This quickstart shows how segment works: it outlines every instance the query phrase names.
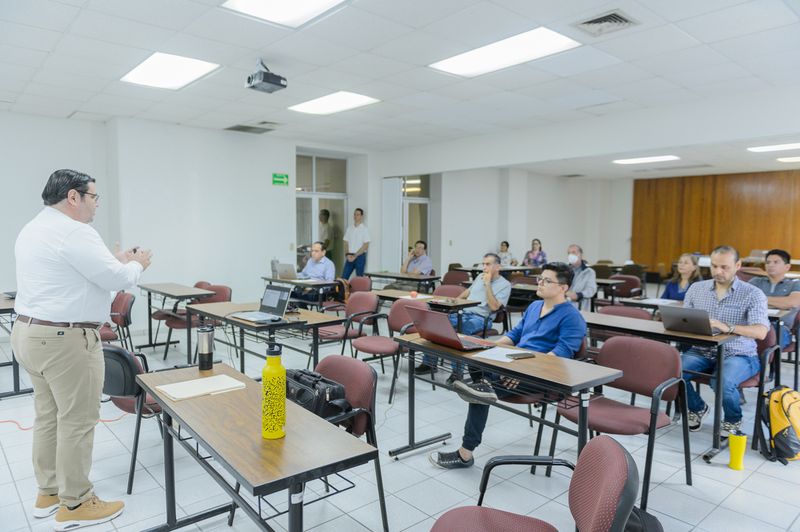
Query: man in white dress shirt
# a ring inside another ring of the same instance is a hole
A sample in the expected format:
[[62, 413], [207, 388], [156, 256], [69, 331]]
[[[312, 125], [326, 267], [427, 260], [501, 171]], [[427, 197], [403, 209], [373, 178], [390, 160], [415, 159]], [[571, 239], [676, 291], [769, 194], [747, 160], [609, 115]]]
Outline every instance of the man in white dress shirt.
[[122, 501], [106, 502], [96, 497], [88, 477], [91, 468], [94, 430], [98, 420], [104, 377], [104, 358], [98, 328], [108, 319], [113, 292], [135, 286], [142, 272], [150, 265], [151, 251], [134, 248], [112, 254], [91, 225], [99, 200], [93, 177], [71, 170], [57, 170], [50, 177], [42, 193], [45, 207], [19, 233], [15, 246], [17, 289], [15, 308], [17, 315], [11, 338], [13, 351], [33, 383], [35, 413], [33, 444], [33, 466], [39, 490], [32, 515], [40, 519], [55, 514], [56, 530], [70, 530], [111, 520], [122, 512], [124, 505]]
[[363, 222], [364, 212], [362, 208], [356, 208], [353, 215], [354, 221], [353, 225], [348, 227], [344, 236], [346, 253], [342, 276], [347, 281], [354, 270], [357, 276], [363, 276], [366, 263], [366, 256], [370, 241], [370, 237], [368, 229]]

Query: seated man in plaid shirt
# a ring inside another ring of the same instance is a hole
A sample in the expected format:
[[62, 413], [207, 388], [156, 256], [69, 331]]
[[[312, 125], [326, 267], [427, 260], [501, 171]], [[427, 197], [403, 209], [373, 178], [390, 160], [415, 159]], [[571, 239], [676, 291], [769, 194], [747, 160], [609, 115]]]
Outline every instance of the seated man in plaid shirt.
[[[719, 246], [711, 252], [711, 269], [712, 279], [694, 283], [687, 290], [684, 303], [685, 307], [705, 310], [709, 313], [711, 326], [723, 333], [738, 335], [735, 339], [723, 345], [723, 381], [722, 385], [724, 420], [721, 426], [723, 436], [740, 429], [742, 416], [738, 386], [742, 382], [759, 372], [760, 368], [756, 342], [765, 338], [769, 330], [766, 296], [760, 289], [739, 279], [735, 274], [742, 265], [737, 250], [729, 246]], [[716, 363], [715, 353], [697, 347], [682, 354], [683, 369], [714, 374]], [[708, 406], [692, 386], [687, 386], [689, 431], [700, 430], [703, 416], [708, 412]], [[684, 379], [689, 380], [695, 376], [684, 372]]]

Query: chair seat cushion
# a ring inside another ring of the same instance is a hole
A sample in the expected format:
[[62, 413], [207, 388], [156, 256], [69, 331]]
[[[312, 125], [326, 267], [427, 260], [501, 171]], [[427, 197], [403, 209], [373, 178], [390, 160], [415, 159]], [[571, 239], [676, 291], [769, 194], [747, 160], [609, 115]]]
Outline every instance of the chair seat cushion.
[[104, 324], [99, 330], [101, 341], [105, 342], [114, 341], [118, 340], [118, 335], [114, 331], [108, 324]]
[[399, 344], [390, 338], [382, 336], [363, 336], [363, 337], [353, 340], [353, 347], [360, 352], [378, 355], [393, 355], [399, 350]]
[[[136, 410], [136, 399], [133, 397], [121, 397], [111, 396], [111, 402], [116, 405], [119, 409], [132, 414], [135, 414]], [[160, 407], [149, 393], [146, 397], [143, 411], [143, 415], [147, 415], [162, 412]]]
[[[194, 314], [191, 319], [191, 328], [196, 328], [202, 325], [209, 325], [213, 327], [221, 326], [221, 322], [207, 319], [201, 322], [200, 318]], [[165, 324], [168, 328], [179, 329], [185, 329], [187, 325], [185, 318], [178, 319], [173, 317], [166, 318]]]
[[170, 317], [174, 317], [174, 314], [185, 315], [185, 309], [180, 309], [174, 313], [170, 311], [158, 310], [154, 311], [151, 315], [152, 319], [157, 320], [165, 320]]
[[474, 506], [454, 508], [437, 519], [430, 532], [523, 532], [556, 532], [557, 528], [544, 521], [535, 518], [490, 508]]
[[[588, 420], [589, 428], [603, 433], [625, 435], [645, 434], [649, 431], [650, 413], [649, 408], [633, 406], [603, 397], [600, 397], [589, 402], [588, 413]], [[578, 407], [568, 408], [559, 405], [558, 411], [563, 417], [575, 423], [578, 421]], [[661, 428], [670, 425], [670, 418], [662, 412], [658, 413], [656, 424], [656, 428]]]
[[351, 328], [345, 329], [344, 325], [336, 325], [319, 328], [319, 334], [320, 338], [328, 340], [332, 339], [355, 338], [364, 335], [363, 331], [360, 336], [357, 328]]

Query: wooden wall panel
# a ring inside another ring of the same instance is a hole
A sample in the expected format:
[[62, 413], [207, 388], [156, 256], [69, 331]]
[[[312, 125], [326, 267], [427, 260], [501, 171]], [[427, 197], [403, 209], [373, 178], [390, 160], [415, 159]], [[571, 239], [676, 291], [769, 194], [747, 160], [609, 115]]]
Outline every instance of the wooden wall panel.
[[767, 249], [778, 246], [789, 251], [793, 257], [800, 258], [800, 231], [794, 229], [799, 225], [796, 221], [800, 212], [800, 171], [789, 171], [682, 177], [634, 181], [631, 258], [637, 262], [648, 264], [653, 271], [660, 261], [668, 265], [684, 252], [708, 253], [714, 246], [725, 243], [737, 247], [744, 256], [752, 249]]

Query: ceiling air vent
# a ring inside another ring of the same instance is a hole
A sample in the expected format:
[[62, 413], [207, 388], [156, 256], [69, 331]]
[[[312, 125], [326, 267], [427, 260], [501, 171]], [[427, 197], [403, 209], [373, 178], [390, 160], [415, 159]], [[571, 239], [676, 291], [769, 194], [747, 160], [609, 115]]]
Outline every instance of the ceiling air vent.
[[262, 123], [265, 124], [270, 124], [270, 126], [264, 127], [250, 126], [241, 124], [232, 126], [224, 129], [224, 130], [241, 132], [253, 134], [261, 134], [266, 133], [275, 129], [276, 124], [267, 122]]
[[576, 27], [593, 36], [596, 37], [628, 28], [638, 23], [617, 9], [600, 16], [574, 24]]

